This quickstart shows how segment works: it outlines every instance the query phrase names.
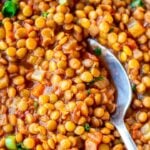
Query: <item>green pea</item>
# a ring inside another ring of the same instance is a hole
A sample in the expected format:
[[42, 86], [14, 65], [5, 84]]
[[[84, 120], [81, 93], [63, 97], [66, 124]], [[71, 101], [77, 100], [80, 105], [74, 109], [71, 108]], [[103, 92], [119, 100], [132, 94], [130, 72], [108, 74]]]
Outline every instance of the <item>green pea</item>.
[[5, 145], [8, 149], [9, 150], [17, 150], [16, 142], [15, 137], [16, 136], [10, 135], [12, 136], [7, 136], [5, 140]]
[[2, 11], [2, 12], [5, 17], [11, 17], [15, 16], [19, 8], [18, 0], [6, 0], [3, 6]]

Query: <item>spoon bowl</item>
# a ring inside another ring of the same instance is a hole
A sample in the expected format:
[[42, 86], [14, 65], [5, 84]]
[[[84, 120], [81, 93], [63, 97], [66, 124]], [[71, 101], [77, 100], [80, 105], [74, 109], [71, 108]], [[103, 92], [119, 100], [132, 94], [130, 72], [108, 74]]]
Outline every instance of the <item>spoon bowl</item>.
[[121, 136], [123, 141], [124, 141], [125, 145], [128, 150], [135, 150], [137, 149], [135, 144], [126, 127], [124, 121], [124, 119], [126, 112], [130, 105], [132, 100], [132, 91], [131, 87], [130, 82], [127, 75], [125, 70], [119, 61], [113, 54], [110, 49], [107, 48], [98, 43], [96, 40], [92, 39], [88, 39], [88, 43], [91, 49], [93, 50], [96, 48], [100, 48], [102, 53], [101, 58], [107, 65], [113, 81], [117, 91], [117, 95], [116, 99], [117, 107], [115, 112], [111, 117], [111, 121], [115, 126], [119, 132]]

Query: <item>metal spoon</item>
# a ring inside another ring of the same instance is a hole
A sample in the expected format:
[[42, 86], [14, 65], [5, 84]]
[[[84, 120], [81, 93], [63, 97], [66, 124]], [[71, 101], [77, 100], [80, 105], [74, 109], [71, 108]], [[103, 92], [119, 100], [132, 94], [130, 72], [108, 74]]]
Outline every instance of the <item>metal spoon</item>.
[[111, 52], [111, 50], [99, 44], [96, 40], [90, 39], [88, 39], [88, 43], [91, 48], [91, 49], [100, 48], [102, 51], [102, 57], [108, 66], [110, 73], [117, 91], [117, 100], [116, 98], [117, 104], [117, 108], [115, 113], [111, 116], [111, 120], [119, 132], [123, 141], [124, 141], [125, 145], [128, 150], [137, 150], [137, 148], [125, 125], [124, 120], [125, 115], [127, 110], [130, 105], [132, 98], [132, 92], [130, 83], [127, 75], [126, 72], [123, 67], [119, 61]]

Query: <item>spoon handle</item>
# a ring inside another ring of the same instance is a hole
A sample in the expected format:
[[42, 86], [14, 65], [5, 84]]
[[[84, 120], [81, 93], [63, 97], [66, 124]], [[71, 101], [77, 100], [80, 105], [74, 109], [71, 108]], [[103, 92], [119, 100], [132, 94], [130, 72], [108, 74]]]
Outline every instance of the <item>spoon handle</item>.
[[127, 129], [124, 123], [125, 122], [123, 122], [119, 124], [115, 124], [116, 127], [120, 134], [122, 139], [126, 146], [127, 150], [137, 150], [137, 148], [134, 142]]

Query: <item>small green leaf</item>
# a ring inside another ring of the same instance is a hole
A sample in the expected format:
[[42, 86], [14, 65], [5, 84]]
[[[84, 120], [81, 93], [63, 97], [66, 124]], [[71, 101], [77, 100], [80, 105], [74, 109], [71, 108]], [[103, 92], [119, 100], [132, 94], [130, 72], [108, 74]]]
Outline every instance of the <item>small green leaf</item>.
[[88, 95], [92, 94], [91, 93], [91, 89], [88, 89], [87, 92]]
[[135, 92], [136, 90], [136, 84], [132, 84], [131, 88], [132, 86], [132, 91]]
[[34, 101], [34, 108], [37, 109], [38, 107], [39, 106], [37, 101]]
[[18, 4], [16, 0], [12, 0], [11, 2], [11, 0], [7, 0], [7, 2], [6, 0], [2, 8], [2, 14], [6, 17], [11, 17], [15, 16], [18, 10], [19, 9]]
[[28, 149], [24, 147], [23, 143], [17, 143], [17, 150], [28, 150]]
[[84, 126], [85, 131], [89, 132], [88, 131], [90, 130], [90, 126], [87, 122]]
[[143, 8], [144, 4], [142, 0], [133, 0], [130, 5], [131, 8], [136, 8], [134, 7], [142, 6]]
[[87, 83], [88, 86], [92, 85], [97, 81], [103, 80], [105, 78], [102, 76], [98, 76], [100, 77], [95, 77], [91, 82]]
[[97, 47], [94, 49], [94, 53], [96, 56], [100, 56], [102, 52], [101, 53], [101, 48]]
[[42, 15], [43, 17], [47, 18], [47, 17], [49, 13], [47, 12], [43, 12]]
[[97, 80], [98, 81], [103, 80], [105, 78], [102, 76], [101, 76], [94, 78], [96, 83]]

